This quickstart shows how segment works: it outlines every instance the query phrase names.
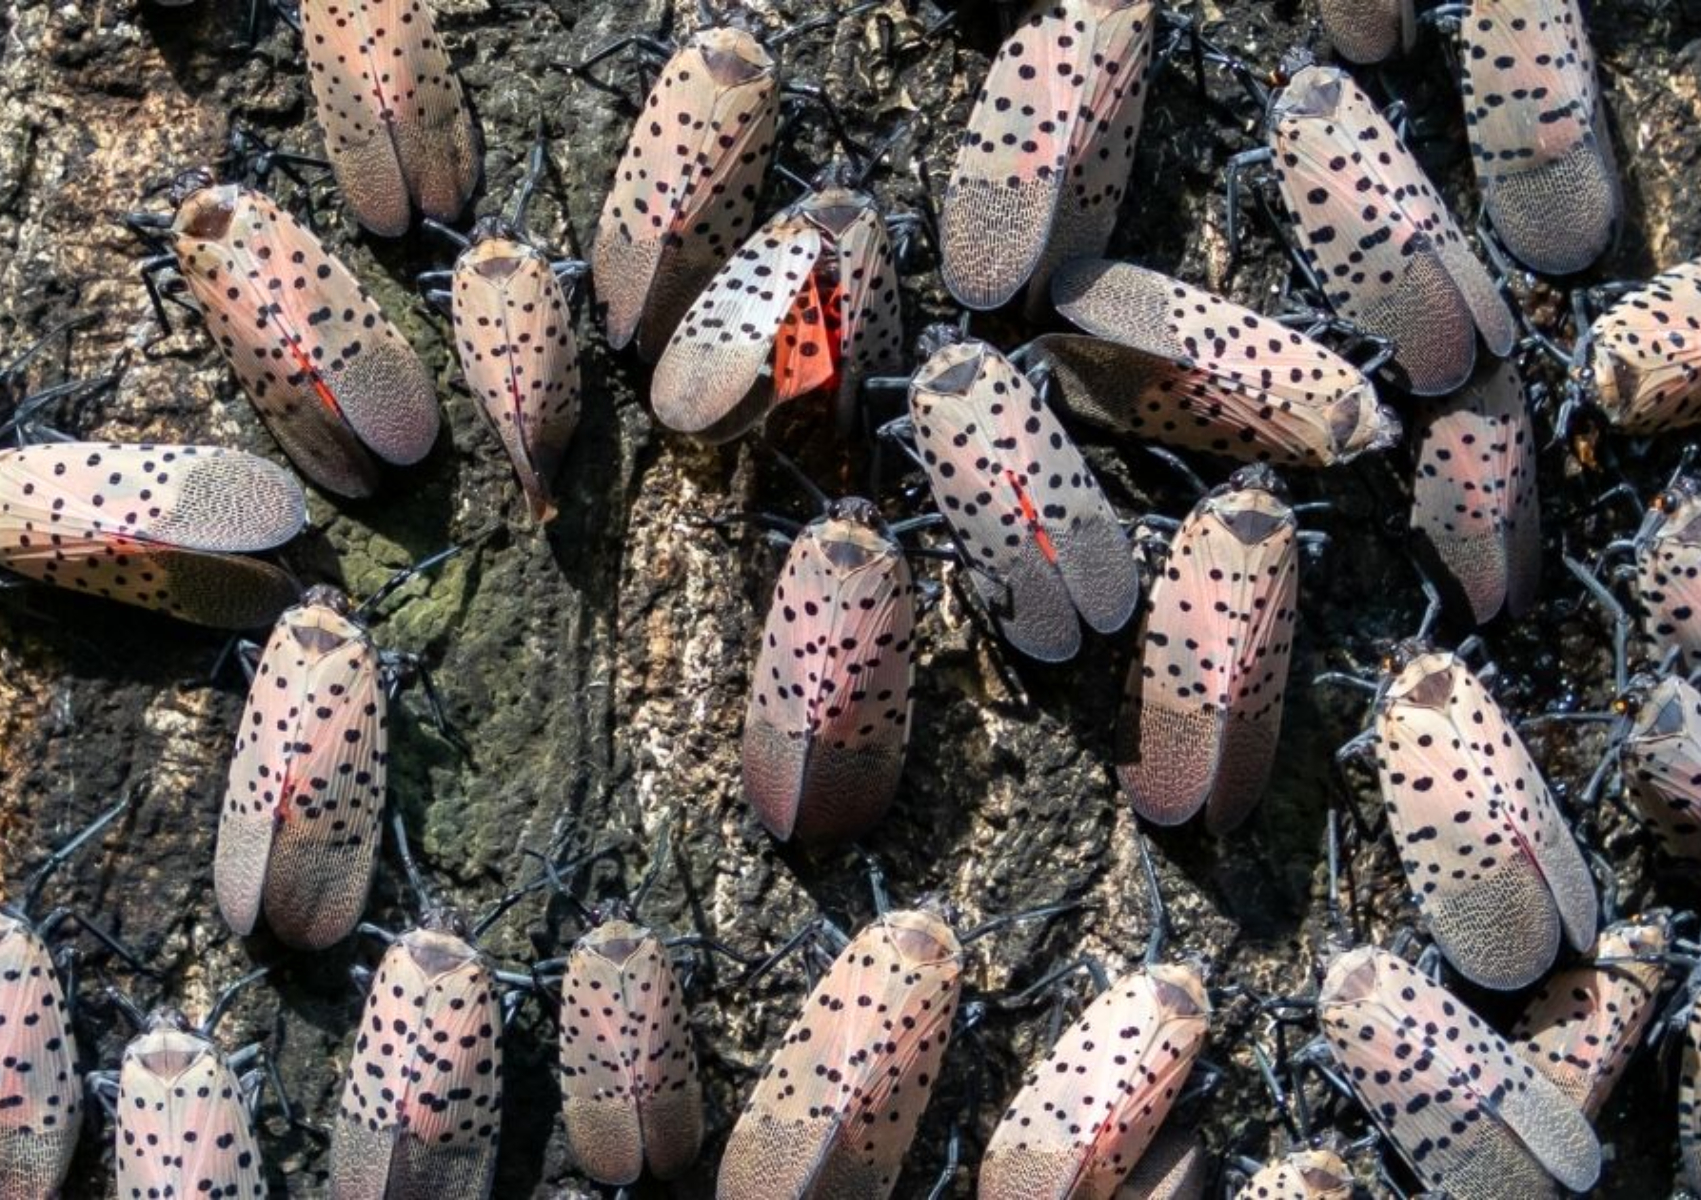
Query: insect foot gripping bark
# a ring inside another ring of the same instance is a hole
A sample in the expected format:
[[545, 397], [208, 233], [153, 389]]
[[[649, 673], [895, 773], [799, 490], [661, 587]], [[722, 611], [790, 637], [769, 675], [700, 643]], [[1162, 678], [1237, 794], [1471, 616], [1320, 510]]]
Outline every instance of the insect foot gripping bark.
[[237, 630], [267, 624], [300, 595], [299, 586], [287, 570], [245, 554], [275, 549], [295, 537], [306, 524], [306, 501], [300, 485], [288, 471], [254, 455], [208, 446], [57, 442], [0, 451], [0, 568], [55, 586], [158, 611], [198, 624]]
[[916, 449], [939, 508], [962, 551], [970, 579], [1002, 635], [1021, 652], [1044, 663], [1067, 661], [1080, 649], [1082, 620], [1101, 634], [1119, 631], [1132, 616], [1140, 594], [1132, 549], [1116, 515], [1081, 454], [1031, 383], [993, 346], [972, 340], [951, 340], [931, 354], [909, 383], [909, 414]]
[[311, 481], [336, 495], [355, 498], [372, 495], [380, 484], [376, 459], [403, 467], [423, 460], [437, 439], [440, 421], [433, 382], [411, 347], [349, 270], [305, 227], [261, 193], [235, 184], [218, 185], [209, 170], [183, 172], [170, 193], [176, 216], [157, 235], [167, 252], [147, 267], [172, 265], [200, 310], [211, 337], [280, 447]]
[[741, 755], [744, 792], [764, 827], [778, 840], [817, 844], [851, 841], [875, 826], [888, 810], [899, 784], [909, 737], [914, 666], [915, 587], [904, 551], [873, 504], [857, 497], [836, 501], [797, 535], [781, 568], [762, 635], [745, 718]]
[[1180, 824], [1202, 809], [1213, 834], [1236, 829], [1251, 814], [1267, 784], [1279, 737], [1297, 607], [1299, 566], [1298, 527], [1283, 486], [1269, 467], [1243, 468], [1196, 506], [1173, 536], [1164, 565], [1150, 591], [1140, 654], [1130, 665], [1118, 727], [1116, 757], [1118, 776], [1138, 815], [1158, 825]]
[[644, 104], [602, 211], [592, 257], [598, 297], [604, 304], [608, 342], [617, 351], [635, 341], [643, 359], [656, 361], [692, 303], [754, 225], [756, 204], [773, 151], [779, 111], [779, 91], [774, 60], [753, 36], [735, 27], [700, 29], [664, 66]]
[[339, 186], [359, 223], [380, 236], [399, 237], [409, 229], [414, 208], [441, 222], [456, 221], [477, 186], [482, 168], [482, 148], [454, 66], [436, 30], [429, 0], [300, 0], [299, 17], [316, 114]]

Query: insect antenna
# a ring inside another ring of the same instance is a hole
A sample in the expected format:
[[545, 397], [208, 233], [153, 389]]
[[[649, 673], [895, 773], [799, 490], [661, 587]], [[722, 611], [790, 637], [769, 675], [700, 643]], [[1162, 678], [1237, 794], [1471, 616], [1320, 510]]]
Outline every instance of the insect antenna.
[[363, 621], [369, 619], [366, 615], [413, 578], [454, 558], [467, 549], [481, 543], [493, 535], [500, 527], [498, 523], [493, 523], [470, 537], [433, 554], [395, 573], [363, 602], [350, 613], [351, 620]]
[[105, 812], [48, 856], [26, 879], [20, 889], [20, 900], [13, 910], [26, 919], [34, 909], [49, 878], [87, 843], [99, 834], [130, 806], [134, 797], [130, 795]]
[[791, 477], [801, 490], [814, 501], [820, 512], [825, 513], [831, 506], [831, 500], [825, 493], [798, 465], [794, 460], [780, 451], [771, 447], [767, 447], [769, 454]]
[[1136, 825], [1134, 836], [1146, 885], [1151, 924], [1144, 960], [1146, 966], [1151, 967], [1159, 962], [1169, 931], [1167, 911], [1162, 895], [1158, 877], [1147, 840]]
[[436, 897], [419, 869], [412, 853], [402, 812], [398, 806], [391, 814], [391, 824], [397, 855], [403, 867], [410, 889], [413, 893], [422, 914], [436, 907]]
[[266, 965], [232, 982], [218, 995], [199, 1028], [198, 1032], [210, 1041], [217, 1026], [233, 1001], [243, 989], [267, 976], [271, 968]]

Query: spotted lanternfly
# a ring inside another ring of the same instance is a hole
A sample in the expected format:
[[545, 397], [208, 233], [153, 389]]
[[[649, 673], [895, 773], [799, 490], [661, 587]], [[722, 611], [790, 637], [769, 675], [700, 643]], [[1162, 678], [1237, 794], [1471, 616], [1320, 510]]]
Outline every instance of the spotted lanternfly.
[[1158, 1131], [1157, 1136], [1114, 1194], [1113, 1200], [1204, 1200], [1207, 1184], [1213, 1169], [1212, 1161], [1196, 1129], [1179, 1130], [1166, 1125]]
[[1497, 360], [1484, 365], [1466, 388], [1453, 396], [1424, 401], [1415, 425], [1416, 461], [1411, 527], [1424, 535], [1466, 597], [1475, 621], [1482, 625], [1504, 608], [1512, 616], [1522, 615], [1534, 601], [1542, 567], [1535, 443], [1518, 369], [1511, 360]]
[[852, 172], [845, 166], [829, 169], [811, 192], [754, 232], [709, 282], [672, 335], [652, 377], [651, 399], [657, 418], [668, 428], [718, 442], [740, 435], [777, 404], [819, 391], [833, 395], [841, 431], [853, 429], [862, 381], [870, 375], [895, 372], [902, 362], [901, 317], [893, 252], [884, 221], [873, 199], [851, 186]]
[[679, 1178], [695, 1164], [701, 1145], [704, 1126], [703, 1098], [684, 995], [665, 945], [652, 931], [622, 918], [606, 919], [579, 939], [568, 956], [561, 987], [560, 1056], [563, 1110], [569, 1154], [580, 1171], [608, 1186], [630, 1186], [646, 1170], [662, 1181]]
[[1668, 855], [1681, 860], [1701, 861], [1701, 691], [1673, 671], [1655, 681], [1643, 676], [1633, 680], [1619, 703], [1628, 722], [1616, 750], [1626, 801], [1644, 826], [1652, 832]]
[[75, 1150], [82, 1121], [83, 1091], [67, 994], [50, 947], [52, 916], [38, 926], [31, 913], [49, 876], [125, 808], [119, 804], [56, 851], [23, 885], [13, 900], [0, 906], [0, 1200], [37, 1200], [58, 1195]]
[[1126, 189], [1144, 108], [1158, 6], [1150, 0], [1039, 0], [1005, 41], [979, 93], [961, 141], [940, 214], [943, 280], [959, 302], [972, 309], [998, 308], [1029, 280], [1032, 304], [1043, 303], [1050, 270], [1076, 257], [1104, 253]]
[[1680, 475], [1655, 499], [1634, 542], [1634, 580], [1647, 656], [1661, 662], [1675, 651], [1678, 665], [1687, 671], [1701, 665], [1701, 559], [1701, 478]]
[[[1392, 954], [1370, 946], [1336, 955], [1328, 967], [1318, 999], [1319, 1015], [1326, 1044], [1368, 1113], [1426, 1186], [1460, 1200], [1550, 1195], [1555, 1181], [1575, 1192], [1587, 1192], [1600, 1176], [1601, 1152], [1594, 1131], [1575, 1103], [1517, 1053], [1513, 1047], [1453, 995]], [[1501, 936], [1516, 936], [1504, 922], [1498, 926]]]
[[170, 244], [180, 275], [200, 308], [213, 339], [274, 437], [298, 468], [321, 488], [349, 498], [372, 495], [379, 480], [372, 456], [403, 466], [422, 460], [436, 441], [440, 419], [432, 380], [413, 350], [347, 268], [307, 229], [262, 194], [233, 184], [216, 185], [210, 171], [198, 169], [182, 174], [170, 194], [177, 213], [170, 227]]
[[1326, 1147], [1305, 1147], [1293, 1151], [1259, 1170], [1235, 1193], [1235, 1200], [1352, 1200], [1355, 1193], [1354, 1178], [1346, 1163], [1333, 1150]]
[[163, 612], [198, 624], [238, 629], [267, 624], [300, 595], [296, 581], [278, 566], [242, 555], [280, 547], [305, 526], [307, 505], [300, 485], [288, 471], [258, 456], [216, 447], [63, 442], [0, 451], [0, 567], [35, 580]]
[[550, 487], [579, 421], [581, 388], [578, 348], [567, 293], [550, 259], [526, 240], [517, 219], [486, 217], [476, 223], [468, 244], [455, 263], [451, 285], [455, 339], [466, 381], [510, 457], [535, 522], [548, 523], [557, 513]]
[[1399, 385], [1418, 395], [1445, 394], [1465, 384], [1475, 363], [1479, 330], [1494, 355], [1505, 357], [1518, 336], [1514, 318], [1487, 271], [1471, 251], [1439, 195], [1393, 129], [1351, 77], [1337, 69], [1311, 65], [1300, 69], [1272, 103], [1266, 130], [1277, 182], [1300, 250], [1332, 307], [1364, 332], [1392, 340], [1395, 351], [1388, 365]]
[[764, 628], [746, 715], [742, 754], [744, 792], [765, 827], [779, 840], [812, 844], [852, 840], [872, 827], [888, 809], [899, 782], [908, 740], [914, 663], [914, 586], [905, 555], [874, 505], [856, 497], [835, 502], [795, 538], [782, 569]]
[[338, 184], [360, 224], [380, 236], [398, 237], [408, 230], [414, 208], [443, 223], [457, 220], [479, 182], [482, 151], [457, 74], [436, 31], [429, 3], [419, 0], [301, 0], [298, 11], [318, 120]]
[[1270, 469], [1260, 465], [1237, 470], [1229, 484], [1210, 493], [1181, 524], [1150, 592], [1140, 659], [1130, 665], [1117, 738], [1116, 760], [1119, 779], [1137, 814], [1158, 825], [1179, 825], [1203, 808], [1211, 832], [1224, 833], [1240, 825], [1255, 807], [1267, 782], [1279, 734], [1297, 604], [1298, 578], [1297, 523], [1282, 486]]
[[935, 1083], [950, 1036], [961, 986], [962, 950], [956, 934], [943, 919], [925, 910], [898, 910], [884, 914], [849, 942], [811, 993], [761, 1077], [726, 1145], [718, 1178], [718, 1200], [766, 1200], [778, 1196], [854, 1196], [864, 1200], [885, 1200], [895, 1187], [903, 1161]]
[[1592, 51], [1578, 0], [1543, 0], [1539, 3], [1476, 0], [1460, 24], [1463, 93], [1466, 129], [1487, 215], [1504, 244], [1519, 259], [1539, 271], [1564, 275], [1584, 269], [1609, 246], [1623, 206], [1617, 168], [1598, 88]]
[[502, 1102], [502, 1015], [495, 977], [483, 954], [445, 920], [428, 918], [424, 926], [395, 937], [375, 972], [363, 1010], [332, 1135], [330, 1196], [337, 1200], [425, 1200], [431, 1196], [482, 1200], [490, 1195], [495, 1166]]
[[151, 1015], [144, 1032], [130, 1042], [123, 1053], [115, 1106], [117, 1195], [124, 1197], [267, 1197], [270, 1193], [245, 1092], [227, 1057], [207, 1033], [192, 1028], [180, 1012], [164, 1008]]
[[1517, 1050], [1592, 1119], [1599, 1113], [1633, 1054], [1653, 1013], [1664, 976], [1663, 958], [1671, 937], [1666, 913], [1656, 911], [1643, 918], [1620, 922], [1603, 930], [1590, 961], [1558, 972], [1535, 993], [1513, 1027], [1510, 1040]]
[[703, 28], [666, 64], [648, 96], [602, 212], [593, 255], [593, 277], [605, 306], [608, 341], [617, 350], [637, 338], [640, 356], [655, 362], [688, 308], [751, 229], [764, 175], [773, 152], [779, 105], [775, 64], [765, 49], [747, 32], [729, 27]]
[[1357, 64], [1375, 64], [1400, 53], [1410, 52], [1417, 32], [1413, 0], [1319, 0], [1319, 14], [1330, 41], [1342, 58]]
[[76, 1148], [82, 1117], [83, 1090], [77, 1064], [75, 1039], [63, 985], [49, 948], [26, 919], [0, 910], [0, 1058], [0, 1200], [34, 1200], [57, 1195]]
[[1112, 1197], [1146, 1150], [1180, 1092], [1206, 1037], [1211, 1009], [1202, 976], [1194, 966], [1157, 964], [1135, 969], [1103, 992], [1059, 1039], [1046, 1059], [1032, 1070], [989, 1141], [980, 1174], [978, 1195], [985, 1200], [1086, 1200]]
[[1680, 1171], [1683, 1184], [1693, 1192], [1701, 1193], [1701, 988], [1690, 1000], [1681, 1053], [1678, 1098], [1678, 1132]]
[[1588, 365], [1579, 372], [1578, 388], [1618, 430], [1631, 435], [1655, 435], [1701, 422], [1701, 260], [1692, 260], [1656, 276], [1642, 288], [1623, 297], [1593, 320], [1578, 357]]
[[363, 913], [375, 869], [387, 783], [387, 696], [379, 652], [365, 626], [351, 617], [347, 596], [332, 587], [318, 586], [279, 620], [260, 658], [241, 720], [221, 815], [214, 862], [215, 896], [229, 926], [240, 936], [250, 935], [262, 919], [286, 946], [320, 950], [346, 937]]
[[1562, 935], [1579, 951], [1594, 944], [1598, 904], [1589, 870], [1523, 741], [1485, 687], [1457, 655], [1408, 645], [1393, 659], [1372, 719], [1376, 763], [1389, 823], [1408, 883], [1438, 948], [1461, 974], [1481, 986], [1505, 990], [1524, 988], [1545, 973], [1557, 955]]
[[909, 388], [909, 409], [917, 448], [938, 505], [957, 540], [977, 590], [1004, 636], [1020, 651], [1042, 662], [1066, 661], [1078, 651], [1081, 637], [1077, 614], [1099, 633], [1113, 633], [1126, 623], [1138, 602], [1138, 578], [1128, 537], [1080, 453], [1032, 385], [1001, 353], [983, 342], [968, 340], [942, 346], [915, 374]]
[[1395, 445], [1401, 426], [1393, 412], [1379, 403], [1373, 385], [1357, 368], [1305, 334], [1178, 280], [1129, 264], [1083, 259], [1060, 268], [1050, 284], [1053, 301], [1060, 313], [1093, 337], [1050, 333], [1030, 344], [1027, 353], [1049, 370], [1062, 406], [1071, 414], [1120, 433], [1239, 459], [1308, 468], [1326, 467]]

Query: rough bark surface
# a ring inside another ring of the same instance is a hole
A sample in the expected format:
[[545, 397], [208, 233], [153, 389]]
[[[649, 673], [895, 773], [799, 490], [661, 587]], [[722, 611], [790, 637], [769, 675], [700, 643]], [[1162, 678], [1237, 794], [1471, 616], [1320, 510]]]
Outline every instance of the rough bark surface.
[[[313, 532], [287, 554], [298, 574], [368, 594], [400, 566], [496, 523], [495, 536], [404, 592], [376, 627], [382, 645], [423, 656], [468, 755], [435, 730], [416, 691], [392, 719], [392, 796], [438, 889], [475, 913], [538, 869], [523, 853], [577, 840], [619, 852], [596, 868], [599, 895], [635, 889], [668, 827], [673, 847], [640, 916], [668, 934], [698, 933], [760, 955], [821, 912], [852, 928], [871, 911], [861, 858], [776, 849], [739, 798], [738, 737], [754, 645], [780, 555], [757, 534], [704, 519], [754, 509], [806, 517], [808, 500], [748, 445], [706, 451], [656, 429], [643, 406], [646, 372], [603, 346], [585, 318], [586, 413], [558, 486], [563, 517], [535, 532], [500, 447], [459, 385], [442, 319], [424, 309], [412, 279], [452, 253], [426, 234], [386, 243], [358, 233], [324, 186], [313, 189], [320, 226], [436, 371], [447, 421], [437, 451], [367, 504], [312, 503]], [[90, 913], [137, 950], [161, 979], [138, 978], [90, 945], [79, 1028], [87, 1066], [115, 1066], [128, 1030], [101, 985], [198, 1012], [253, 963], [274, 964], [223, 1025], [226, 1045], [265, 1040], [293, 1104], [320, 1125], [333, 1114], [362, 997], [349, 968], [377, 961], [370, 938], [310, 957], [230, 936], [211, 897], [212, 842], [243, 685], [214, 634], [59, 592], [20, 588], [0, 594], [0, 876], [11, 881], [117, 797], [136, 797], [128, 814], [49, 888], [50, 901]], [[93, 0], [0, 8], [0, 342], [14, 354], [67, 316], [93, 319], [31, 362], [31, 386], [119, 371], [114, 389], [59, 416], [64, 427], [103, 439], [208, 441], [278, 454], [193, 316], [173, 310], [173, 333], [160, 337], [122, 214], [162, 206], [160, 187], [180, 168], [219, 159], [233, 122], [290, 151], [319, 152], [296, 34], [267, 15], [251, 49], [239, 0], [198, 0], [183, 7]], [[953, 573], [925, 567], [943, 586], [923, 621], [914, 738], [895, 811], [868, 843], [898, 904], [942, 894], [965, 923], [1064, 899], [1083, 908], [977, 942], [969, 978], [978, 994], [1005, 994], [1086, 953], [1116, 969], [1139, 958], [1150, 928], [1130, 816], [1110, 773], [1111, 730], [1135, 626], [1056, 669], [1021, 662], [990, 639]], [[1195, 824], [1154, 838], [1173, 927], [1169, 952], [1205, 959], [1215, 984], [1303, 996], [1326, 917], [1321, 866], [1334, 751], [1363, 721], [1361, 697], [1309, 685], [1318, 670], [1375, 664], [1378, 641], [1413, 629], [1422, 603], [1405, 555], [1409, 462], [1399, 450], [1386, 461], [1293, 482], [1297, 497], [1334, 503], [1314, 520], [1334, 542], [1307, 570], [1283, 746], [1271, 791], [1246, 830], [1218, 843]], [[695, 5], [657, 0], [451, 0], [438, 18], [475, 104], [488, 148], [480, 211], [506, 206], [541, 118], [551, 166], [531, 226], [564, 251], [588, 241], [643, 84], [627, 58], [598, 67], [599, 89], [562, 69], [616, 35], [690, 28]], [[1593, 5], [1592, 27], [1628, 194], [1627, 231], [1592, 279], [1639, 278], [1700, 251], [1701, 7], [1685, 1]], [[863, 141], [905, 126], [877, 189], [897, 209], [948, 177], [955, 139], [998, 38], [1001, 5], [963, 3], [957, 25], [931, 36], [900, 0], [882, 0], [787, 45], [789, 76], [825, 85]], [[1183, 51], [1155, 85], [1115, 251], [1269, 309], [1285, 270], [1276, 244], [1257, 218], [1232, 275], [1223, 234], [1222, 165], [1254, 141], [1232, 83], [1215, 75], [1202, 102]], [[1604, 627], [1558, 568], [1559, 535], [1578, 554], [1634, 527], [1630, 509], [1591, 503], [1622, 476], [1650, 495], [1677, 448], [1612, 445], [1612, 469], [1587, 468], [1561, 446], [1545, 451], [1546, 600], [1532, 617], [1488, 628], [1499, 697], [1517, 714], [1604, 703], [1611, 673]], [[980, 1146], [1048, 1034], [1045, 1003], [990, 1014], [952, 1053], [897, 1194], [925, 1197], [944, 1163], [950, 1126], [962, 1125], [964, 1154], [950, 1194], [967, 1196]], [[795, 959], [747, 989], [724, 963], [697, 971], [690, 998], [712, 1115], [702, 1168], [672, 1191], [707, 1197], [725, 1133], [806, 987]], [[573, 1196], [594, 1190], [565, 1163], [548, 1006], [530, 1002], [512, 1035], [497, 1196]], [[1260, 1022], [1248, 1000], [1224, 997], [1207, 1055], [1224, 1069], [1219, 1088], [1191, 1110], [1215, 1152], [1260, 1155], [1287, 1143], [1249, 1055]], [[1646, 1054], [1600, 1118], [1613, 1154], [1600, 1195], [1646, 1195], [1669, 1187], [1674, 1154], [1671, 1080]], [[1463, 214], [1476, 213], [1456, 94], [1436, 38], [1387, 76], [1410, 104], [1416, 144]], [[1202, 12], [1216, 40], [1268, 68], [1292, 45], [1319, 42], [1310, 6], [1230, 1]], [[1619, 906], [1694, 902], [1615, 809], [1583, 817], [1617, 876]], [[1165, 465], [1081, 432], [1090, 457], [1123, 512], [1184, 514], [1192, 494]], [[768, 432], [829, 488], [866, 487], [866, 451], [845, 459], [822, 409], [773, 420]], [[1371, 837], [1350, 856], [1361, 920], [1381, 938], [1414, 922], [1390, 846]], [[328, 1151], [266, 1103], [262, 1139], [277, 1194], [322, 1195]], [[567, 906], [535, 898], [494, 928], [486, 944], [510, 963], [561, 952], [577, 926]], [[1575, 790], [1595, 762], [1598, 734], [1571, 729], [1534, 745], [1554, 781]], [[109, 1132], [91, 1118], [67, 1195], [111, 1195]], [[780, 159], [805, 174], [830, 152], [824, 121], [801, 106]], [[909, 327], [953, 316], [927, 255], [905, 289]], [[1514, 279], [1536, 325], [1569, 338], [1565, 293]], [[394, 927], [411, 918], [388, 851], [370, 916]], [[809, 0], [756, 5], [758, 25], [775, 32], [818, 10]], [[926, 503], [889, 465], [883, 499], [894, 516]], [[1030, 333], [1002, 314], [975, 328], [1008, 348]], [[1353, 804], [1380, 830], [1373, 781], [1353, 773]], [[1498, 1019], [1507, 1000], [1471, 995]]]

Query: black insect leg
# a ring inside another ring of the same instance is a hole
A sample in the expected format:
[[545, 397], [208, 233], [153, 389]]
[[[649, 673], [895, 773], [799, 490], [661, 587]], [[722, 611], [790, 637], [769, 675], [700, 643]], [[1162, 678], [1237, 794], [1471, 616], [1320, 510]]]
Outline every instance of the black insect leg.
[[1273, 151], [1266, 146], [1238, 153], [1229, 159], [1225, 168], [1225, 237], [1229, 246], [1230, 259], [1229, 270], [1230, 275], [1238, 261], [1240, 249], [1239, 217], [1241, 184], [1243, 175], [1252, 168], [1268, 164], [1273, 158]]
[[954, 1119], [949, 1128], [946, 1145], [945, 1161], [940, 1173], [928, 1195], [928, 1200], [941, 1200], [948, 1195], [955, 1180], [960, 1164], [960, 1152], [961, 1131], [959, 1123]]
[[222, 1018], [239, 994], [248, 986], [266, 977], [270, 971], [270, 966], [264, 966], [239, 978], [230, 984], [217, 996], [200, 1025], [198, 1031], [202, 1036], [210, 1040]]

